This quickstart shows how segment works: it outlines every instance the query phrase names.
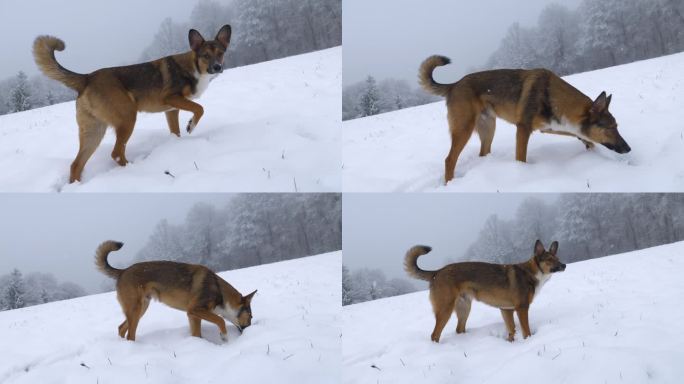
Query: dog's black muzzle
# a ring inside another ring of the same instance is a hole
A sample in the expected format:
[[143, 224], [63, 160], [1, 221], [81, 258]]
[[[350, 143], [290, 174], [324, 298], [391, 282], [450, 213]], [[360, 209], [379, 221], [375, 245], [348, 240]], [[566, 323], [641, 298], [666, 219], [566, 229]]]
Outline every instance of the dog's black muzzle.
[[620, 140], [619, 144], [614, 145], [609, 143], [602, 143], [602, 145], [609, 149], [618, 153], [621, 154], [627, 153], [631, 151], [630, 147], [624, 140]]
[[566, 264], [560, 263], [559, 265], [551, 269], [552, 274], [553, 273], [561, 271], [564, 271], [566, 268]]
[[208, 68], [207, 72], [211, 74], [215, 74], [222, 73], [223, 71], [223, 67], [221, 64], [217, 63], [214, 64]]

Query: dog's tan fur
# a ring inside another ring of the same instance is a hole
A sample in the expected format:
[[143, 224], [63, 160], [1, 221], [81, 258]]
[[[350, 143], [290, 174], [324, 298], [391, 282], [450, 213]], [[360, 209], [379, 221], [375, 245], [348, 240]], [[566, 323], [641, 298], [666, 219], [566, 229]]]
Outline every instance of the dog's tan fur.
[[496, 116], [516, 125], [516, 160], [526, 162], [529, 137], [535, 129], [542, 132], [578, 137], [588, 149], [593, 147], [593, 143], [601, 144], [619, 153], [625, 153], [631, 150], [629, 146], [619, 134], [616, 121], [608, 109], [612, 97], [603, 92], [593, 101], [571, 85], [550, 71], [544, 69], [522, 70], [502, 69], [469, 74], [454, 84], [440, 84], [433, 80], [432, 73], [436, 67], [449, 64], [451, 60], [442, 56], [431, 56], [422, 63], [419, 72], [420, 85], [427, 91], [433, 94], [446, 97], [451, 145], [449, 153], [445, 160], [445, 183], [453, 179], [457, 159], [474, 131], [478, 133], [481, 142], [480, 157], [490, 153], [495, 130]]
[[123, 243], [112, 241], [105, 241], [96, 249], [96, 266], [106, 275], [116, 280], [117, 297], [126, 318], [118, 328], [119, 336], [135, 341], [137, 327], [140, 319], [148, 308], [149, 302], [153, 298], [171, 307], [187, 313], [192, 336], [201, 337], [200, 322], [205, 319], [218, 327], [222, 339], [227, 341], [227, 331], [224, 318], [236, 325], [240, 331], [251, 325], [252, 314], [251, 309], [251, 302], [256, 290], [244, 297], [232, 286], [205, 266], [166, 261], [140, 262], [123, 269], [114, 268], [107, 262], [108, 254], [121, 248]]
[[528, 309], [544, 282], [550, 278], [551, 273], [565, 270], [565, 264], [561, 263], [556, 255], [559, 244], [554, 241], [547, 253], [541, 241], [537, 240], [533, 255], [528, 261], [518, 264], [504, 265], [479, 262], [466, 262], [450, 264], [436, 271], [424, 271], [417, 266], [417, 258], [429, 252], [432, 248], [425, 246], [414, 246], [405, 255], [405, 269], [409, 276], [430, 282], [430, 298], [435, 315], [436, 323], [431, 336], [432, 341], [439, 342], [442, 331], [451, 316], [452, 311], [456, 313], [458, 320], [456, 333], [464, 333], [473, 298], [500, 309], [508, 332], [508, 340], [513, 342], [515, 331], [513, 312], [517, 312], [524, 339], [531, 335], [528, 319]]
[[180, 137], [179, 110], [192, 112], [193, 116], [187, 126], [188, 133], [192, 132], [204, 113], [203, 107], [190, 99], [201, 96], [203, 81], [208, 82], [210, 78], [223, 71], [224, 55], [231, 39], [231, 28], [227, 24], [218, 33], [214, 41], [207, 41], [195, 30], [189, 31], [190, 51], [141, 64], [101, 69], [89, 74], [78, 74], [64, 68], [56, 61], [54, 52], [64, 50], [65, 46], [63, 40], [50, 36], [40, 36], [34, 41], [33, 52], [36, 63], [45, 75], [79, 92], [76, 104], [76, 117], [79, 128], [79, 152], [71, 165], [70, 182], [80, 181], [85, 164], [99, 145], [108, 126], [112, 126], [116, 134], [116, 141], [111, 156], [121, 167], [128, 163], [125, 153], [126, 145], [133, 132], [138, 112], [165, 112], [169, 128], [172, 134]]

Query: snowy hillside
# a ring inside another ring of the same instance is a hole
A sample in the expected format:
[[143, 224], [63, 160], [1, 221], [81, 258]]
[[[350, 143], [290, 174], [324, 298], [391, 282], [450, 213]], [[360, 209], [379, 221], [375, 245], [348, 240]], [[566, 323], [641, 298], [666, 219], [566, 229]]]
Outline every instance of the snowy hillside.
[[455, 335], [456, 321], [454, 315], [444, 330], [439, 345], [429, 341], [434, 322], [427, 291], [343, 307], [343, 381], [347, 383], [511, 383], [679, 383], [684, 372], [683, 332], [684, 311], [681, 307], [684, 290], [684, 242], [667, 245], [588, 261], [569, 264], [566, 271], [554, 276], [546, 285], [530, 308], [529, 316], [532, 336], [525, 340], [521, 339], [519, 325], [516, 317], [516, 341], [507, 343], [505, 327], [499, 310], [474, 301], [464, 334]]
[[588, 152], [577, 139], [535, 132], [530, 139], [527, 165], [515, 161], [515, 126], [498, 119], [491, 155], [479, 158], [479, 139], [475, 133], [458, 160], [455, 179], [443, 187], [444, 161], [450, 147], [445, 102], [441, 102], [351, 121], [343, 122], [343, 191], [525, 191], [530, 192], [591, 191], [684, 191], [684, 76], [684, 53], [674, 55], [570, 76], [564, 78], [593, 99], [603, 90], [614, 95], [610, 108], [619, 125], [619, 131], [632, 148], [631, 154], [619, 155], [601, 146]]
[[192, 135], [185, 133], [185, 124], [192, 114], [181, 111], [181, 139], [169, 134], [164, 114], [140, 114], [126, 153], [131, 164], [121, 169], [110, 157], [115, 138], [113, 131], [109, 129], [101, 145], [86, 165], [82, 183], [68, 186], [69, 167], [78, 150], [78, 134], [74, 102], [66, 103], [0, 117], [0, 191], [213, 191], [253, 192], [258, 191], [339, 191], [341, 187], [340, 119], [341, 89], [341, 47], [228, 70], [212, 82], [199, 101], [206, 112]]
[[251, 326], [241, 335], [233, 325], [228, 326], [229, 342], [221, 343], [216, 325], [202, 321], [202, 339], [190, 337], [186, 314], [156, 302], [152, 303], [140, 323], [135, 343], [118, 338], [117, 329], [123, 317], [114, 293], [107, 293], [0, 313], [0, 383], [221, 383], [232, 382], [273, 383], [276, 376], [281, 382], [322, 383], [339, 382], [341, 353], [340, 328], [340, 276], [341, 252], [327, 254], [226, 272], [219, 274], [244, 294], [254, 289], [259, 290], [252, 303], [254, 318]]

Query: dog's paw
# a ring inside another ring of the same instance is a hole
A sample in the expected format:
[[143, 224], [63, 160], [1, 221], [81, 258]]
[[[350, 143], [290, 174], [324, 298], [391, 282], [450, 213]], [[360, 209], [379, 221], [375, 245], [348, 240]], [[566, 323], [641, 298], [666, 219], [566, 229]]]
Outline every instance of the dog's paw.
[[196, 126], [196, 124], [194, 121], [194, 119], [190, 119], [188, 122], [186, 129], [188, 133], [192, 133], [192, 132]]
[[226, 332], [226, 334], [222, 333], [220, 333], [220, 337], [223, 342], [227, 342], [228, 340], [228, 336]]
[[112, 157], [115, 162], [119, 165], [121, 166], [125, 166], [129, 163], [125, 156], [115, 156], [113, 155]]
[[579, 139], [585, 146], [586, 150], [590, 150], [594, 148], [594, 143], [583, 139]]

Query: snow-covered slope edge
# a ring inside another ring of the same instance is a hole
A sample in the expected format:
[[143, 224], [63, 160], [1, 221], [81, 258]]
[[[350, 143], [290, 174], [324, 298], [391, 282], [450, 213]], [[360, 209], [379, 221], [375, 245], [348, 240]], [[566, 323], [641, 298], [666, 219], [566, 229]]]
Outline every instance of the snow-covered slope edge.
[[[474, 301], [465, 334], [455, 335], [456, 320], [453, 316], [444, 330], [439, 345], [429, 341], [434, 322], [427, 291], [343, 307], [343, 376], [346, 383], [524, 383], [672, 383], [680, 381], [684, 371], [683, 333], [684, 311], [681, 305], [684, 294], [684, 241], [658, 247], [597, 259], [569, 264], [566, 271], [554, 276], [546, 285], [530, 308], [531, 337], [525, 340], [520, 337], [519, 323], [516, 317], [516, 340], [512, 343], [506, 342], [506, 331], [499, 310]], [[562, 260], [562, 244], [559, 254]]]
[[542, 192], [575, 191], [579, 192], [684, 191], [684, 78], [681, 74], [684, 63], [684, 53], [569, 76], [564, 78], [593, 99], [603, 90], [613, 94], [610, 110], [619, 124], [619, 131], [633, 150], [629, 154], [619, 155], [601, 146], [587, 152], [578, 139], [534, 132], [530, 140], [526, 165], [515, 161], [515, 126], [498, 119], [491, 155], [479, 158], [479, 138], [474, 134], [460, 156], [456, 168], [456, 178], [443, 187], [444, 161], [450, 147], [445, 102], [440, 102], [370, 117], [343, 122], [343, 189], [350, 192], [375, 191], [403, 191]]
[[276, 382], [323, 383], [339, 381], [341, 352], [340, 329], [340, 283], [341, 252], [326, 254], [221, 273], [220, 275], [245, 294], [254, 289], [259, 290], [252, 303], [253, 323], [241, 336], [233, 325], [228, 326], [229, 342], [221, 343], [216, 326], [202, 321], [202, 339], [190, 337], [186, 314], [153, 301], [139, 324], [137, 341], [129, 342], [119, 338], [116, 327], [124, 319], [114, 293], [107, 293], [0, 313], [0, 383], [223, 383], [230, 382], [271, 383]]
[[163, 191], [250, 192], [339, 191], [341, 187], [340, 121], [341, 117], [341, 47], [311, 53], [228, 70], [214, 80], [199, 101], [206, 112], [192, 135], [188, 135], [184, 129], [191, 113], [181, 112], [181, 139], [169, 134], [164, 114], [139, 114], [135, 129], [127, 147], [127, 156], [131, 164], [121, 169], [110, 157], [115, 137], [110, 128], [102, 143], [85, 167], [82, 184], [67, 185], [70, 164], [78, 151], [78, 132], [75, 117], [75, 103], [71, 102], [0, 117], [0, 191], [102, 191], [106, 192]]

